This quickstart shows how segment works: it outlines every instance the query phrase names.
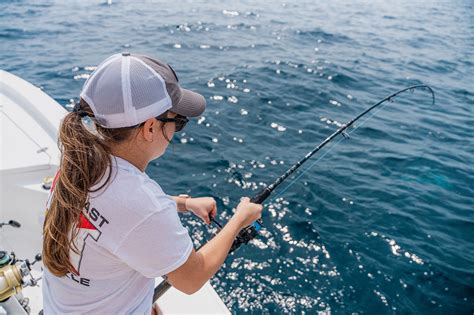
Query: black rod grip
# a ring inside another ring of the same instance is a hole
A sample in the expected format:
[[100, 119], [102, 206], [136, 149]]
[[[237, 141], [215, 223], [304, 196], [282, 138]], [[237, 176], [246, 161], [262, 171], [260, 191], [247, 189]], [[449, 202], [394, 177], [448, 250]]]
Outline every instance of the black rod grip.
[[265, 188], [262, 190], [249, 200], [251, 201], [249, 202], [260, 204], [262, 204], [271, 193], [271, 191], [267, 188]]

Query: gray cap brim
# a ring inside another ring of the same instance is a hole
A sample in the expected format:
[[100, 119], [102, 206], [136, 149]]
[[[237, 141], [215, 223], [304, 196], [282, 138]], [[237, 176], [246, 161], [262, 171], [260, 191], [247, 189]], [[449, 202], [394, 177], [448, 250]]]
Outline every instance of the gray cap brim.
[[173, 112], [187, 117], [196, 117], [200, 115], [204, 112], [206, 105], [206, 101], [204, 97], [199, 94], [186, 89], [181, 88], [182, 96], [178, 104], [174, 104], [169, 110]]

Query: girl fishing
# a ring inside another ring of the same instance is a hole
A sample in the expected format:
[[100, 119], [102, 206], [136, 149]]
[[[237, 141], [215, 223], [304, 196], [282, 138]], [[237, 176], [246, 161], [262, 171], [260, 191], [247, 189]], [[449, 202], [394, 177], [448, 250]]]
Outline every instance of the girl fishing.
[[[154, 278], [164, 276], [170, 284], [186, 294], [194, 293], [213, 276], [223, 263], [239, 231], [261, 217], [262, 206], [243, 197], [232, 218], [213, 239], [196, 252], [188, 232], [180, 222], [177, 211], [191, 211], [207, 223], [217, 214], [216, 201], [209, 197], [194, 198], [184, 195], [174, 197], [166, 194], [159, 185], [144, 172], [150, 161], [163, 155], [174, 133], [183, 129], [189, 118], [199, 116], [207, 106], [203, 96], [180, 87], [175, 71], [166, 63], [146, 56], [124, 53], [111, 56], [99, 65], [86, 82], [80, 95], [80, 103], [63, 119], [59, 133], [61, 163], [52, 188], [44, 224], [43, 259], [44, 263], [43, 292], [45, 314], [72, 313], [125, 314], [151, 314]], [[178, 170], [176, 176], [186, 176]]]

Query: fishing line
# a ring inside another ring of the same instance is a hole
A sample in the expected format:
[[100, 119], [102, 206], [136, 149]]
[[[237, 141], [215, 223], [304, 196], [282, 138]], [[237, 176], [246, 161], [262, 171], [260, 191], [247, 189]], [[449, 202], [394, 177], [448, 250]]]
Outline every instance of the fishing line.
[[308, 171], [328, 154], [329, 154], [338, 143], [346, 139], [347, 138], [342, 138], [332, 145], [330, 149], [329, 149], [323, 154], [314, 161], [308, 168], [303, 171], [296, 177], [285, 187], [269, 200], [269, 203], [276, 199], [282, 195]]
[[365, 124], [365, 123], [380, 111], [389, 104], [386, 103], [372, 113], [359, 124], [350, 131], [346, 133], [346, 135], [342, 132], [343, 137], [336, 142], [323, 154], [319, 157], [307, 168], [296, 177], [285, 187], [268, 201], [270, 203], [282, 195], [295, 183], [307, 172], [313, 167], [328, 154], [334, 149], [334, 147], [344, 140], [349, 139], [349, 135]]

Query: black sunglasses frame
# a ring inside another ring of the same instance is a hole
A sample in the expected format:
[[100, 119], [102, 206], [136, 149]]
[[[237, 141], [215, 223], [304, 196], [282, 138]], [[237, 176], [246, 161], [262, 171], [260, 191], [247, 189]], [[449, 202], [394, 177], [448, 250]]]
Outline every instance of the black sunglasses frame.
[[[189, 119], [185, 116], [177, 114], [174, 118], [163, 118], [158, 116], [154, 118], [158, 120], [158, 121], [165, 122], [175, 122], [175, 132], [178, 132], [182, 130], [186, 125], [189, 121]], [[137, 128], [141, 127], [144, 123], [143, 121], [142, 123], [129, 127], [132, 128]]]
[[174, 118], [165, 118], [155, 117], [158, 121], [165, 122], [175, 122], [175, 131], [178, 132], [182, 130], [186, 125], [189, 121], [189, 119], [185, 116], [177, 114]]

